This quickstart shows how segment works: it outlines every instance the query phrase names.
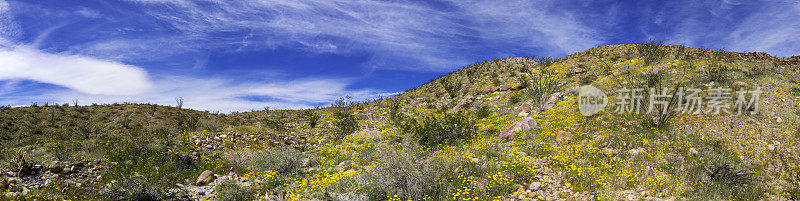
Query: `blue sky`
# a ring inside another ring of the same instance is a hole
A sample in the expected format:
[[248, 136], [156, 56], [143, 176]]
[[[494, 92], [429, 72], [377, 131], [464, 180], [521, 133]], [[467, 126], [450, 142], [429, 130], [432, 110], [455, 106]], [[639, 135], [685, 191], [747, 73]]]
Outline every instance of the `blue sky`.
[[347, 95], [362, 99], [391, 95], [422, 84], [437, 76], [482, 60], [515, 56], [546, 56], [561, 57], [599, 45], [637, 42], [649, 39], [663, 40], [667, 43], [744, 52], [758, 51], [784, 57], [800, 54], [800, 1], [790, 1], [578, 1], [374, 1], [174, 0], [74, 1], [52, 0], [30, 1], [0, 0], [0, 105], [29, 105], [34, 102], [66, 103], [78, 98], [80, 104], [124, 102], [148, 102], [175, 106], [174, 97], [183, 97], [187, 108], [226, 112], [270, 108], [300, 108], [327, 104], [339, 97]]

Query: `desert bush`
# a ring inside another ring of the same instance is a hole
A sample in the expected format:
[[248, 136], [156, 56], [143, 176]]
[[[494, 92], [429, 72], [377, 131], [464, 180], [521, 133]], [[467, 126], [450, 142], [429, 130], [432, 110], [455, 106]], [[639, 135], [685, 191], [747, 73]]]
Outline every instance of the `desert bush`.
[[45, 144], [45, 148], [49, 154], [55, 158], [60, 161], [67, 161], [72, 155], [75, 151], [75, 150], [80, 148], [78, 143], [69, 141], [61, 141], [57, 142], [53, 142]]
[[114, 184], [105, 189], [101, 192], [102, 197], [107, 200], [126, 200], [149, 201], [155, 201], [168, 200], [169, 198], [164, 189], [153, 185], [148, 181], [148, 178], [137, 175], [127, 175], [119, 182]]
[[251, 189], [239, 186], [235, 181], [231, 180], [224, 180], [214, 188], [216, 194], [215, 200], [220, 201], [246, 201], [255, 200], [255, 193]]
[[359, 127], [357, 119], [351, 110], [355, 103], [350, 96], [338, 99], [333, 105], [334, 109], [333, 114], [333, 123], [335, 127], [333, 132], [335, 136], [340, 137], [351, 134], [359, 129]]
[[511, 94], [508, 99], [509, 103], [509, 104], [514, 105], [522, 101], [521, 93], [513, 93], [515, 94]]
[[403, 109], [400, 101], [395, 101], [390, 104], [389, 109], [389, 118], [392, 123], [393, 124], [397, 126], [402, 124], [402, 120], [406, 117], [402, 114], [401, 110]]
[[489, 106], [487, 105], [483, 105], [476, 108], [475, 114], [476, 118], [480, 119], [484, 119], [490, 116], [492, 112], [491, 111]]
[[454, 78], [447, 77], [443, 77], [439, 79], [439, 82], [443, 87], [446, 92], [449, 96], [449, 97], [453, 98], [457, 97], [463, 85], [462, 84], [458, 79]]
[[713, 61], [708, 61], [707, 60], [706, 65], [703, 69], [703, 74], [708, 80], [709, 81], [719, 82], [723, 82], [727, 80], [731, 69], [730, 67], [726, 65], [726, 63], [720, 61], [712, 60]]
[[529, 80], [525, 81], [528, 84], [522, 92], [531, 96], [531, 98], [533, 101], [533, 105], [541, 108], [546, 101], [549, 96], [556, 91], [557, 87], [558, 78], [558, 74], [550, 69], [548, 68], [553, 65], [555, 61], [550, 57], [542, 57], [537, 60], [538, 64], [537, 65]]
[[303, 165], [303, 154], [295, 149], [286, 147], [281, 147], [252, 154], [246, 162], [249, 169], [261, 172], [274, 171], [283, 174], [294, 174], [299, 172]]
[[199, 127], [204, 130], [215, 132], [220, 131], [224, 128], [225, 124], [220, 121], [221, 120], [208, 118], [203, 118], [198, 121]]
[[310, 110], [306, 110], [304, 114], [304, 117], [308, 122], [309, 127], [314, 128], [317, 126], [320, 118], [321, 117], [314, 112], [315, 111]]
[[[194, 179], [199, 173], [201, 169], [210, 168], [214, 167], [199, 167], [199, 165], [206, 164], [181, 153], [169, 149], [173, 148], [164, 143], [170, 143], [159, 139], [153, 135], [162, 135], [157, 132], [153, 133], [144, 131], [138, 131], [125, 138], [111, 139], [103, 147], [106, 151], [106, 157], [112, 165], [109, 165], [103, 177], [112, 180], [123, 181], [127, 181], [128, 183], [123, 182], [107, 193], [110, 196], [122, 196], [127, 199], [131, 197], [144, 196], [148, 198], [152, 195], [164, 195], [167, 189], [188, 179]], [[141, 185], [146, 188], [138, 189]], [[142, 192], [140, 195], [134, 192]]]
[[461, 140], [471, 140], [476, 134], [475, 122], [463, 113], [448, 113], [444, 112], [430, 116], [426, 116], [419, 119], [408, 118], [402, 126], [403, 131], [407, 133], [411, 139], [413, 139], [421, 145], [429, 147], [437, 146], [440, 144], [453, 144]]
[[368, 172], [364, 176], [366, 194], [370, 200], [385, 200], [389, 198], [396, 198], [400, 200], [424, 200], [428, 199], [437, 200], [444, 200], [447, 193], [446, 173], [454, 166], [443, 159], [435, 157], [424, 158], [415, 154], [419, 152], [419, 147], [412, 143], [406, 143], [403, 149], [399, 151], [383, 146], [377, 151], [376, 156], [379, 161], [380, 166]]
[[664, 45], [662, 41], [649, 40], [636, 45], [636, 49], [641, 56], [643, 61], [644, 61], [645, 65], [650, 65], [658, 62], [664, 58], [668, 54], [664, 49]]

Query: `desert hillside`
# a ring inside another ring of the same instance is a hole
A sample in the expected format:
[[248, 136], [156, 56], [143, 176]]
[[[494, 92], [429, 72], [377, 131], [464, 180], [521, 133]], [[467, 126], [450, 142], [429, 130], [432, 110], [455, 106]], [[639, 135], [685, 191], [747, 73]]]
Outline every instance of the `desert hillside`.
[[[301, 110], [269, 110], [222, 114], [149, 104], [123, 104], [80, 106], [69, 103], [0, 108], [0, 200], [422, 200], [799, 200], [800, 192], [800, 57], [780, 58], [763, 53], [738, 53], [649, 42], [645, 43], [601, 46], [561, 58], [517, 57], [478, 62], [395, 96], [358, 103], [344, 97], [329, 107]], [[581, 114], [580, 91], [587, 84], [604, 92], [608, 101], [601, 112], [588, 116]], [[637, 99], [640, 109], [634, 107], [631, 91], [636, 89], [647, 95]]]

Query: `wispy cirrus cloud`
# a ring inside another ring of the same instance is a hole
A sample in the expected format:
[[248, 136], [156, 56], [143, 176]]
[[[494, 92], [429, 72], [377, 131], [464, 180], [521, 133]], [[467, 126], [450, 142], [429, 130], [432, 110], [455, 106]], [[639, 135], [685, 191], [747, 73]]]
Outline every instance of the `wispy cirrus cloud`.
[[[146, 12], [181, 31], [184, 40], [203, 43], [205, 47], [239, 46], [238, 50], [272, 48], [286, 46], [321, 53], [349, 54], [368, 52], [372, 59], [366, 64], [368, 68], [434, 71], [449, 71], [455, 66], [468, 64], [482, 57], [508, 56], [521, 50], [542, 52], [559, 55], [575, 52], [600, 44], [600, 36], [567, 13], [550, 9], [557, 2], [553, 1], [511, 2], [481, 1], [405, 2], [382, 1], [182, 1], [130, 0], [147, 7]], [[500, 48], [510, 44], [516, 46], [512, 51]], [[243, 33], [238, 35], [222, 33]]]

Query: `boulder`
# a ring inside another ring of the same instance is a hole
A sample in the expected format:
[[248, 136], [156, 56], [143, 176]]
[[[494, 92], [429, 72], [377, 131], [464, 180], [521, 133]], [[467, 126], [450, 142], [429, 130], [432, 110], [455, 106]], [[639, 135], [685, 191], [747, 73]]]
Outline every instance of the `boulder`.
[[744, 82], [740, 81], [737, 81], [732, 84], [732, 88], [735, 90], [749, 86], [748, 85], [748, 84]]
[[513, 85], [510, 90], [514, 91], [519, 90], [525, 87], [523, 86], [525, 85], [519, 84], [517, 85]]
[[480, 89], [481, 94], [487, 94], [499, 91], [501, 89], [495, 86], [488, 86]]
[[535, 191], [541, 190], [542, 184], [541, 182], [532, 182], [530, 185], [529, 183], [528, 190]]
[[510, 90], [512, 86], [510, 85], [504, 85], [500, 87], [501, 92], [502, 91], [506, 91]]
[[525, 131], [536, 128], [538, 124], [537, 123], [533, 118], [525, 117], [515, 122], [508, 126], [501, 132], [499, 137], [506, 139], [511, 139], [513, 138], [515, 133], [518, 132]]
[[472, 101], [472, 97], [470, 96], [468, 96], [468, 97], [460, 101], [456, 106], [451, 109], [451, 111], [457, 111], [463, 109], [464, 106], [468, 103]]
[[528, 113], [530, 113], [531, 109], [532, 108], [530, 103], [523, 103], [523, 104], [517, 107], [514, 111], [515, 114], [518, 114], [523, 112]]
[[570, 142], [572, 140], [573, 136], [571, 132], [565, 131], [559, 131], [556, 136], [556, 140], [559, 141], [566, 142]]
[[197, 186], [202, 186], [212, 182], [216, 179], [216, 177], [213, 173], [213, 172], [209, 170], [205, 170], [199, 175], [197, 180], [195, 184]]
[[577, 74], [583, 73], [586, 72], [586, 69], [582, 67], [577, 67], [576, 69], [575, 67], [574, 73]]
[[51, 173], [58, 173], [62, 172], [63, 168], [63, 166], [55, 164], [53, 164], [49, 166], [48, 169]]

